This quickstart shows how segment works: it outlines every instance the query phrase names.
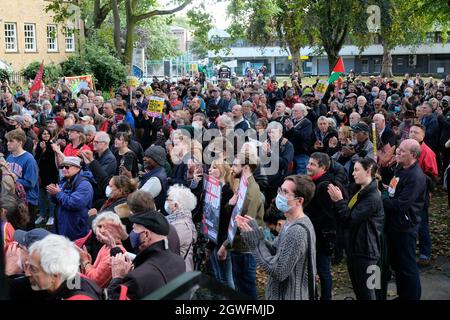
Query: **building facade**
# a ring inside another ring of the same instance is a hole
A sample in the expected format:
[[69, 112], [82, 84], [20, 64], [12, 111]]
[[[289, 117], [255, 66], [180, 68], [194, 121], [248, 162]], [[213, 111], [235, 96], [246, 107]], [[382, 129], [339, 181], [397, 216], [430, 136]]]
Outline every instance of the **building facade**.
[[55, 63], [56, 64], [66, 60], [70, 55], [79, 51], [80, 47], [81, 36], [83, 32], [81, 19], [75, 18], [67, 23], [58, 25], [53, 21], [51, 12], [46, 13], [45, 8], [50, 2], [46, 0], [2, 0], [1, 3], [2, 10], [0, 12], [0, 60], [8, 64], [15, 71], [19, 71], [32, 62], [44, 60], [45, 64]]
[[[430, 33], [426, 43], [415, 47], [397, 47], [392, 50], [393, 64], [393, 74], [400, 75], [407, 73], [417, 73], [443, 76], [450, 73], [450, 36], [447, 43], [443, 43], [439, 32]], [[223, 51], [218, 54], [224, 61], [237, 60], [236, 74], [243, 76], [247, 66], [256, 70], [264, 64], [271, 75], [287, 75], [291, 73], [292, 63], [289, 52], [282, 48], [278, 42], [268, 43], [265, 48], [253, 46], [245, 40], [238, 40], [230, 46], [229, 52]], [[347, 41], [339, 53], [343, 59], [346, 72], [352, 71], [364, 75], [376, 75], [380, 73], [384, 48], [378, 43], [370, 45], [361, 53], [358, 48]], [[330, 75], [327, 55], [316, 55], [314, 48], [306, 47], [300, 51], [304, 73], [311, 75]], [[210, 31], [209, 37], [217, 36], [223, 38], [230, 37], [224, 30], [216, 29]], [[209, 52], [208, 57], [211, 58], [215, 57], [214, 52]]]

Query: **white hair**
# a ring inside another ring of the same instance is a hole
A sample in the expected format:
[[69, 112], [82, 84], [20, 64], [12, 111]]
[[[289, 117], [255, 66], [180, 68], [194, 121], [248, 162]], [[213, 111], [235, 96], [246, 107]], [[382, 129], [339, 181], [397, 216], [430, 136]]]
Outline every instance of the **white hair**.
[[29, 247], [30, 256], [36, 253], [40, 255], [40, 265], [43, 271], [48, 275], [60, 275], [63, 282], [64, 281], [75, 278], [79, 270], [80, 258], [79, 253], [75, 247], [75, 244], [63, 236], [51, 234], [47, 236], [43, 239], [32, 244], [30, 248]]
[[283, 130], [283, 126], [281, 125], [282, 124], [276, 121], [274, 121], [270, 122], [267, 126], [267, 131], [269, 131], [273, 129], [276, 129], [281, 131]]
[[326, 118], [332, 128], [336, 129], [337, 125], [337, 124], [334, 118], [329, 118], [331, 117], [327, 118]]
[[327, 117], [323, 116], [320, 116], [317, 121], [317, 123], [325, 121], [325, 122], [329, 122], [328, 121]]
[[113, 224], [121, 226], [124, 232], [126, 232], [126, 228], [125, 227], [122, 223], [119, 216], [115, 213], [111, 211], [105, 211], [98, 215], [97, 216], [92, 222], [92, 229], [94, 233], [96, 232], [96, 228], [99, 222], [103, 221], [104, 220], [108, 220], [113, 222]]
[[304, 117], [306, 117], [308, 115], [308, 111], [306, 105], [305, 105], [301, 103], [297, 103], [295, 104], [294, 104], [293, 108], [298, 107], [299, 107], [302, 112]]
[[226, 115], [222, 115], [217, 118], [217, 123], [219, 123], [219, 120], [226, 128], [230, 129], [234, 128], [234, 124], [233, 119]]
[[88, 124], [90, 125], [85, 125], [84, 128], [84, 133], [87, 134], [95, 134], [97, 131], [95, 126]]
[[96, 133], [96, 136], [100, 138], [102, 140], [100, 141], [106, 142], [109, 146], [110, 141], [110, 137], [107, 133], [103, 131], [100, 131]]
[[177, 203], [181, 210], [182, 211], [187, 211], [192, 212], [195, 208], [197, 204], [197, 199], [194, 194], [190, 191], [190, 189], [182, 185], [178, 184], [170, 187], [167, 194], [170, 199], [175, 203]]

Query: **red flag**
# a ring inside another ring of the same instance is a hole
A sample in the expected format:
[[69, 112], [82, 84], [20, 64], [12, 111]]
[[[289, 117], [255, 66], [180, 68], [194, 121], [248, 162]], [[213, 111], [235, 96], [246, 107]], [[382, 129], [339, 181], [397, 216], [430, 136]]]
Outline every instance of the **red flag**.
[[41, 88], [43, 73], [44, 60], [42, 60], [39, 70], [37, 73], [33, 82], [33, 84], [29, 92], [30, 98], [31, 98], [33, 92], [35, 91], [39, 91]]
[[345, 71], [343, 61], [341, 56], [339, 56], [338, 60], [335, 65], [333, 69], [333, 73], [334, 72], [344, 73]]

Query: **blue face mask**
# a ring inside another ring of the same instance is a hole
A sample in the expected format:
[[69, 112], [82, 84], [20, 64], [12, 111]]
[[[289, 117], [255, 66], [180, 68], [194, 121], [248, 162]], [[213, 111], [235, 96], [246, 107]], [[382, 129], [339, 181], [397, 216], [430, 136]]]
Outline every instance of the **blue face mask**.
[[371, 92], [371, 94], [373, 97], [377, 97], [378, 95], [379, 94], [375, 92]]
[[405, 92], [404, 95], [404, 96], [408, 98], [412, 96], [412, 93], [408, 91], [409, 92]]
[[168, 202], [166, 201], [164, 205], [164, 208], [166, 212], [168, 215], [172, 214], [172, 211], [170, 207]]
[[135, 231], [131, 231], [129, 235], [131, 245], [133, 249], [137, 252], [141, 243], [140, 238], [140, 233], [136, 233]]
[[401, 107], [399, 106], [395, 106], [394, 108], [395, 112], [400, 112], [401, 111]]
[[277, 209], [284, 213], [290, 210], [291, 208], [288, 204], [288, 199], [285, 197], [279, 194], [278, 194], [276, 198], [276, 205]]

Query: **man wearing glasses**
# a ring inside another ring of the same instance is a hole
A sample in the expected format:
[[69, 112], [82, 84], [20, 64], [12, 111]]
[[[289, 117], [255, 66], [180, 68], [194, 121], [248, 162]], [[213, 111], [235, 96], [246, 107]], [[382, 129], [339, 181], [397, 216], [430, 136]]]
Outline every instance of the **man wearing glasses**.
[[81, 161], [79, 157], [65, 157], [61, 164], [63, 174], [63, 178], [59, 185], [55, 184], [51, 184], [47, 186], [47, 191], [54, 200], [59, 205], [58, 216], [58, 233], [67, 237], [72, 241], [83, 237], [89, 232], [88, 216], [87, 212], [92, 206], [94, 191], [92, 186], [87, 177], [93, 175], [89, 172], [81, 172]]

